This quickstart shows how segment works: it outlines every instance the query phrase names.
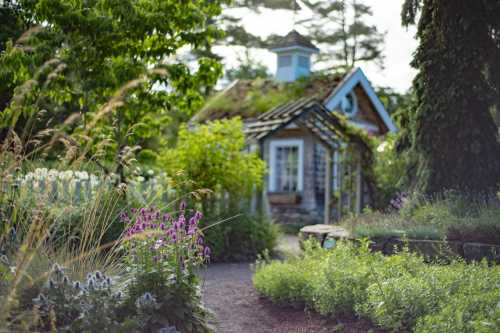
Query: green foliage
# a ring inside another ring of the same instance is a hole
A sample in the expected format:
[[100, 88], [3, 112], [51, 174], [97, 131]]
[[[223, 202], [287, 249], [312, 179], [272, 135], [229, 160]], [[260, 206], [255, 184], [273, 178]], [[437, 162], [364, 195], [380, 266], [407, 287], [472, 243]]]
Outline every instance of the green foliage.
[[253, 193], [261, 187], [265, 165], [255, 152], [244, 151], [244, 140], [241, 121], [235, 118], [198, 125], [194, 128], [182, 127], [179, 134], [179, 140], [176, 148], [166, 151], [162, 156], [161, 160], [168, 173], [175, 174], [181, 171], [184, 178], [190, 181], [183, 190], [184, 194], [199, 188], [211, 190], [211, 194], [200, 202], [207, 217], [204, 223], [208, 243], [214, 248], [214, 258], [219, 260], [255, 258], [256, 254], [266, 249], [272, 249], [275, 245], [277, 234], [277, 228], [263, 216], [250, 213], [250, 200]]
[[301, 302], [323, 314], [337, 315], [342, 313], [356, 314], [369, 319], [380, 326], [396, 331], [437, 332], [493, 332], [499, 328], [497, 304], [500, 300], [500, 291], [498, 283], [499, 267], [495, 266], [490, 267], [483, 263], [466, 264], [454, 261], [447, 265], [425, 265], [423, 258], [405, 251], [392, 256], [384, 256], [379, 253], [371, 253], [366, 242], [357, 245], [340, 241], [333, 250], [314, 249], [309, 242], [304, 258], [281, 262], [277, 261], [259, 265], [253, 278], [254, 286], [259, 292], [275, 301], [286, 302]]
[[500, 166], [500, 144], [498, 140], [498, 130], [491, 112], [500, 105], [500, 84], [498, 80], [498, 59], [500, 52], [498, 30], [498, 19], [493, 19], [492, 15], [500, 12], [499, 1], [472, 1], [463, 0], [451, 2], [408, 0], [404, 4], [402, 16], [404, 25], [415, 23], [418, 12], [418, 30], [417, 34], [420, 44], [412, 64], [419, 72], [414, 82], [415, 99], [409, 122], [412, 162], [409, 172], [416, 175], [412, 186], [429, 194], [442, 193], [448, 190], [456, 190], [477, 195], [494, 192], [500, 181], [498, 170]]
[[500, 205], [498, 200], [492, 198], [479, 200], [474, 199], [451, 192], [433, 199], [427, 199], [421, 196], [415, 195], [408, 197], [403, 197], [401, 206], [389, 208], [387, 213], [369, 211], [357, 217], [349, 218], [343, 221], [342, 225], [351, 230], [355, 237], [384, 238], [405, 236], [412, 239], [424, 239], [439, 240], [443, 239], [474, 242], [480, 242], [490, 244], [499, 244], [500, 224], [497, 216], [500, 212]]
[[229, 119], [196, 126], [195, 128], [181, 127], [176, 149], [166, 150], [161, 158], [161, 163], [169, 174], [175, 174], [179, 171], [183, 171], [183, 176], [194, 183], [195, 188], [203, 188], [219, 193], [226, 192], [230, 195], [237, 195], [237, 199], [250, 196], [254, 188], [260, 188], [265, 166], [256, 153], [243, 151], [245, 143], [240, 119]]
[[218, 224], [216, 222], [224, 220], [224, 216], [217, 215], [207, 216], [207, 220], [213, 220], [212, 224], [206, 223], [204, 232], [208, 242], [214, 253], [214, 260], [219, 261], [245, 261], [255, 259], [257, 254], [264, 252], [266, 250], [272, 251], [276, 246], [279, 233], [279, 226], [264, 216], [245, 212], [241, 215], [234, 213], [226, 213], [228, 221]]
[[388, 134], [383, 141], [380, 141], [378, 147], [373, 151], [375, 162], [373, 168], [374, 178], [377, 185], [377, 207], [385, 207], [389, 205], [390, 200], [396, 196], [398, 192], [400, 192], [403, 187], [402, 181], [404, 180], [407, 164], [405, 157], [396, 151], [396, 145], [397, 135]]
[[43, 130], [49, 129], [49, 134], [61, 131], [72, 136], [72, 140], [65, 139], [64, 144], [78, 147], [72, 155], [112, 160], [120, 174], [139, 147], [155, 150], [164, 142], [160, 139], [171, 124], [180, 118], [186, 120], [202, 103], [201, 88], [215, 84], [220, 72], [220, 66], [213, 60], [201, 58], [193, 69], [185, 63], [172, 60], [181, 47], [196, 48], [218, 34], [218, 30], [207, 22], [207, 16], [219, 15], [221, 1], [191, 1], [187, 2], [150, 0], [141, 2], [100, 0], [96, 1], [19, 1], [21, 11], [31, 23], [32, 28], [22, 39], [10, 44], [0, 58], [1, 67], [0, 78], [17, 86], [10, 105], [2, 115], [2, 125], [7, 128], [16, 126], [24, 143]]

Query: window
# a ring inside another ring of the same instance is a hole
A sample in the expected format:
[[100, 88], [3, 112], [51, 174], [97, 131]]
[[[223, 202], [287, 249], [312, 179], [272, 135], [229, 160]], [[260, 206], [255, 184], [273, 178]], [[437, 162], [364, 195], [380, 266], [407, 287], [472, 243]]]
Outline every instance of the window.
[[276, 158], [276, 183], [277, 191], [282, 192], [296, 192], [298, 189], [298, 147], [294, 146], [288, 147], [277, 147]]
[[270, 192], [295, 192], [302, 191], [303, 165], [303, 144], [302, 140], [276, 140], [271, 142], [270, 169]]
[[357, 113], [357, 110], [358, 106], [356, 97], [354, 93], [352, 92], [351, 92], [343, 98], [340, 106], [342, 110], [347, 116], [352, 117]]
[[290, 67], [292, 64], [292, 56], [290, 55], [280, 55], [278, 58], [278, 67]]
[[310, 61], [309, 57], [304, 56], [300, 56], [299, 55], [298, 60], [299, 67], [306, 68], [310, 68]]

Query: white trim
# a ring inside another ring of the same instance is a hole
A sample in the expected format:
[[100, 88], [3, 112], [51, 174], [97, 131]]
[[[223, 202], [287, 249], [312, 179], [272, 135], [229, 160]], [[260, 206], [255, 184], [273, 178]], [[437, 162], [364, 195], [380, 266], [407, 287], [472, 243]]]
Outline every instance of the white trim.
[[276, 192], [276, 171], [275, 167], [276, 161], [276, 151], [278, 147], [298, 147], [298, 172], [297, 187], [299, 192], [303, 191], [304, 157], [304, 144], [303, 140], [299, 139], [279, 139], [275, 140], [271, 140], [270, 143], [269, 170], [269, 192]]
[[278, 53], [286, 52], [291, 51], [302, 51], [309, 54], [315, 54], [319, 53], [319, 50], [302, 46], [295, 45], [293, 46], [282, 47], [274, 48], [270, 49], [271, 52]]
[[336, 109], [341, 102], [343, 97], [353, 90], [353, 89], [358, 83], [362, 86], [376, 110], [381, 117], [390, 132], [396, 132], [397, 129], [382, 103], [375, 92], [373, 88], [361, 69], [357, 68], [344, 78], [340, 84], [335, 88], [325, 101], [324, 104], [328, 110], [332, 111]]

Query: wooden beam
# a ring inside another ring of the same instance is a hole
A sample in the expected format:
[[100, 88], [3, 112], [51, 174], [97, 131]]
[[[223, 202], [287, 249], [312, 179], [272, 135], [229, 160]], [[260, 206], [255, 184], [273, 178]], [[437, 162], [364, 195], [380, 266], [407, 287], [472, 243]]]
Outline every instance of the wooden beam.
[[356, 167], [356, 204], [355, 211], [356, 209], [356, 214], [361, 214], [362, 208], [363, 187], [362, 180], [362, 170], [361, 163], [362, 162], [358, 161]]
[[331, 217], [332, 187], [332, 155], [333, 157], [332, 151], [329, 147], [325, 147], [326, 149], [325, 164], [326, 169], [325, 172], [325, 196], [324, 201], [325, 199], [324, 206], [324, 224], [330, 224]]

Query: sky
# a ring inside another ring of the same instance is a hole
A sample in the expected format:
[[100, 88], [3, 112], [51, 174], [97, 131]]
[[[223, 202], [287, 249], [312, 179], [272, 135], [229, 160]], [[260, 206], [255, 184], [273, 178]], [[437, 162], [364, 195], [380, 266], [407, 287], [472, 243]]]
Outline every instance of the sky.
[[[416, 73], [410, 65], [413, 53], [417, 46], [414, 27], [406, 28], [401, 26], [400, 13], [403, 0], [364, 0], [365, 4], [371, 6], [374, 16], [366, 22], [376, 25], [380, 32], [386, 32], [384, 52], [385, 60], [385, 69], [381, 70], [374, 64], [361, 64], [360, 66], [375, 86], [390, 87], [401, 93], [408, 90]], [[254, 34], [265, 37], [273, 33], [284, 35], [294, 28], [294, 21], [293, 14], [288, 11], [274, 10], [262, 10], [259, 14], [237, 13], [242, 16], [242, 23], [247, 30]], [[237, 65], [238, 54], [242, 53], [243, 49], [239, 48], [216, 47], [215, 51], [222, 55], [224, 64], [228, 67], [233, 67]], [[273, 74], [276, 68], [276, 58], [274, 54], [265, 50], [256, 50], [251, 52], [251, 56], [268, 66]], [[308, 17], [309, 13], [307, 9], [303, 9], [297, 15], [298, 20]]]

